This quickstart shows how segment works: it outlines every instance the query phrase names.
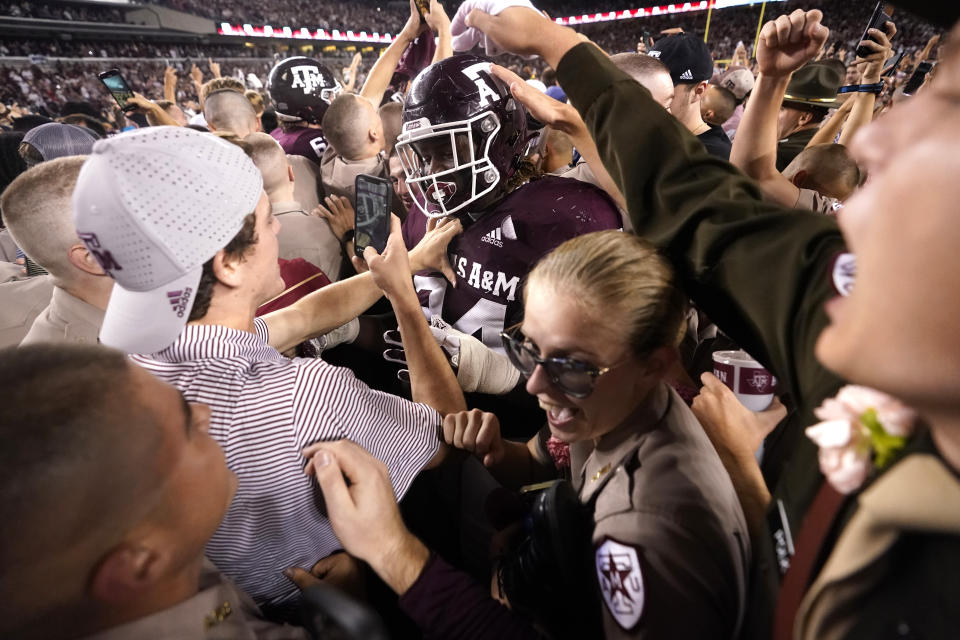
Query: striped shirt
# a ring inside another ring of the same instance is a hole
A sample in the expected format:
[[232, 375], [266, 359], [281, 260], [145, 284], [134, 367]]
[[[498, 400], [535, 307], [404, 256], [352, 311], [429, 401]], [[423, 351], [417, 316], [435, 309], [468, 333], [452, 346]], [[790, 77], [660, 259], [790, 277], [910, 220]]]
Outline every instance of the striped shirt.
[[417, 474], [438, 451], [441, 417], [433, 408], [368, 388], [346, 368], [336, 367], [317, 359], [287, 359], [267, 343], [268, 329], [262, 318], [255, 319], [256, 334], [214, 325], [188, 325], [172, 346], [152, 355], [131, 355], [135, 362], [181, 391], [188, 401], [208, 404], [211, 409], [210, 435], [223, 447], [228, 467], [238, 476], [238, 491], [221, 525], [206, 547], [207, 557], [264, 607], [287, 610], [298, 602], [298, 589], [282, 572], [288, 566], [308, 567], [341, 547], [317, 501], [322, 496], [315, 479], [304, 476], [301, 450], [312, 442], [346, 438], [356, 442], [386, 464], [398, 500], [405, 494]]

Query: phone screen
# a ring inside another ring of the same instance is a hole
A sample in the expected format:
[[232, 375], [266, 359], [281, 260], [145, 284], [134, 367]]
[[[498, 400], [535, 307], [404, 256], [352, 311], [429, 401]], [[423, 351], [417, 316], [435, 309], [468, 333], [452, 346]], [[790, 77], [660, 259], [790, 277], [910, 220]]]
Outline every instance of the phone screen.
[[389, 234], [391, 203], [393, 188], [390, 180], [360, 173], [355, 180], [356, 201], [355, 214], [355, 231], [354, 242], [356, 255], [362, 257], [363, 251], [367, 246], [372, 246], [380, 253], [384, 252]]
[[99, 74], [100, 79], [114, 97], [121, 109], [125, 109], [127, 105], [127, 101], [133, 97], [134, 93], [122, 76], [119, 70], [115, 69]]

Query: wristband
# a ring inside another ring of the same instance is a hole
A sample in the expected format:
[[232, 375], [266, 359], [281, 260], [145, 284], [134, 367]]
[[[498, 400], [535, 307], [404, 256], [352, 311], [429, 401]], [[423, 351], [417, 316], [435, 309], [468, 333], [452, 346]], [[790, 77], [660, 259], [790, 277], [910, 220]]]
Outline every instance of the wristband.
[[343, 235], [340, 239], [340, 244], [344, 246], [349, 242], [354, 240], [355, 234], [355, 229], [348, 229]]
[[861, 84], [844, 86], [839, 89], [838, 94], [843, 94], [856, 92], [881, 94], [884, 88], [884, 84], [882, 81], [874, 84]]

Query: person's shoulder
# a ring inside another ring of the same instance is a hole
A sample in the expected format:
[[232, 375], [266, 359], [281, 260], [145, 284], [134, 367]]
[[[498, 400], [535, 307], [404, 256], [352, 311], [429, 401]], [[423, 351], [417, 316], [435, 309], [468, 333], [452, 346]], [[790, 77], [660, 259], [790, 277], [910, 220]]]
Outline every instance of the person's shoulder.
[[576, 179], [549, 175], [529, 182], [510, 194], [496, 210], [502, 215], [511, 214], [526, 225], [546, 225], [574, 229], [577, 235], [591, 231], [621, 228], [620, 214], [613, 200], [602, 190], [589, 183]]

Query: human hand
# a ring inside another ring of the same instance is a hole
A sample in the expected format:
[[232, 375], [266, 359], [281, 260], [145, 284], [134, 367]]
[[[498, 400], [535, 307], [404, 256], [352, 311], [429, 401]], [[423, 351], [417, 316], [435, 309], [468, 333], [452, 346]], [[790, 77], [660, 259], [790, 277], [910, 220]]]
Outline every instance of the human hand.
[[428, 270], [442, 273], [451, 284], [456, 285], [456, 275], [449, 261], [447, 249], [452, 239], [463, 231], [462, 223], [456, 217], [448, 217], [441, 219], [431, 219], [427, 222], [426, 233], [410, 253], [410, 264], [413, 272]]
[[220, 78], [221, 76], [220, 64], [213, 61], [212, 58], [208, 57], [208, 65], [214, 78]]
[[[874, 84], [880, 82], [883, 68], [885, 63], [893, 54], [893, 48], [890, 41], [897, 32], [895, 24], [889, 20], [885, 23], [884, 30], [869, 29], [867, 33], [873, 37], [860, 42], [860, 45], [872, 52], [865, 58], [857, 58], [855, 63], [861, 70], [860, 84]], [[872, 38], [877, 38], [876, 42]]]
[[362, 566], [360, 562], [345, 552], [336, 552], [316, 562], [309, 571], [299, 567], [291, 567], [283, 571], [285, 575], [294, 582], [301, 591], [320, 583], [328, 584], [359, 599], [365, 599], [365, 584]]
[[202, 72], [195, 63], [191, 66], [190, 75], [192, 80], [195, 85], [203, 85], [203, 76]]
[[413, 0], [409, 0], [410, 14], [404, 26], [398, 35], [397, 38], [403, 41], [409, 42], [414, 40], [424, 26], [416, 6]]
[[170, 66], [167, 66], [164, 71], [164, 86], [165, 88], [169, 86], [175, 87], [177, 82], [177, 74], [176, 69]]
[[303, 450], [303, 456], [308, 459], [304, 472], [316, 478], [322, 491], [329, 520], [335, 533], [347, 552], [366, 562], [398, 593], [402, 594], [416, 579], [429, 557], [429, 552], [404, 525], [387, 469], [384, 464], [354, 442], [342, 440], [312, 444]]
[[325, 204], [318, 204], [311, 213], [315, 216], [325, 219], [330, 226], [332, 231], [340, 242], [347, 231], [354, 229], [355, 221], [355, 212], [348, 198], [336, 195], [329, 195], [324, 200]]
[[363, 256], [375, 283], [394, 306], [405, 300], [412, 305], [420, 306], [413, 287], [408, 254], [403, 242], [399, 219], [391, 214], [391, 230], [383, 253], [381, 254], [372, 246], [368, 246], [364, 249]]
[[424, 16], [424, 20], [432, 31], [439, 33], [443, 31], [448, 31], [450, 27], [450, 20], [443, 6], [436, 0], [430, 0], [430, 11]]
[[715, 376], [711, 373], [707, 372], [700, 376], [704, 386], [693, 401], [692, 410], [722, 458], [731, 457], [737, 460], [752, 459], [766, 437], [787, 414], [786, 409], [777, 396], [766, 410], [759, 412], [752, 412], [742, 405], [734, 393]]
[[358, 67], [362, 60], [362, 56], [360, 52], [356, 52], [353, 57], [351, 61], [350, 68], [355, 70]]
[[467, 51], [482, 43], [488, 56], [496, 55], [505, 51], [521, 55], [541, 55], [541, 47], [545, 43], [544, 36], [558, 26], [538, 11], [529, 0], [464, 0], [451, 22], [452, 43], [454, 51]]
[[518, 75], [506, 68], [498, 65], [491, 65], [491, 73], [506, 83], [510, 88], [511, 93], [515, 99], [526, 107], [530, 114], [542, 123], [569, 135], [574, 133], [585, 126], [580, 115], [572, 105], [560, 102], [543, 93], [522, 80]]
[[488, 467], [496, 464], [504, 458], [504, 447], [498, 419], [494, 414], [473, 409], [471, 410], [448, 414], [444, 417], [443, 424], [444, 439], [447, 444], [474, 453]]
[[782, 15], [775, 20], [766, 23], [761, 30], [756, 53], [759, 71], [769, 77], [786, 77], [814, 58], [827, 39], [830, 30], [821, 24], [822, 14], [820, 10], [805, 11], [798, 9], [788, 16]]
[[133, 97], [127, 99], [126, 105], [123, 109], [124, 112], [131, 112], [146, 113], [160, 110], [160, 107], [150, 100], [138, 92], [134, 92]]

